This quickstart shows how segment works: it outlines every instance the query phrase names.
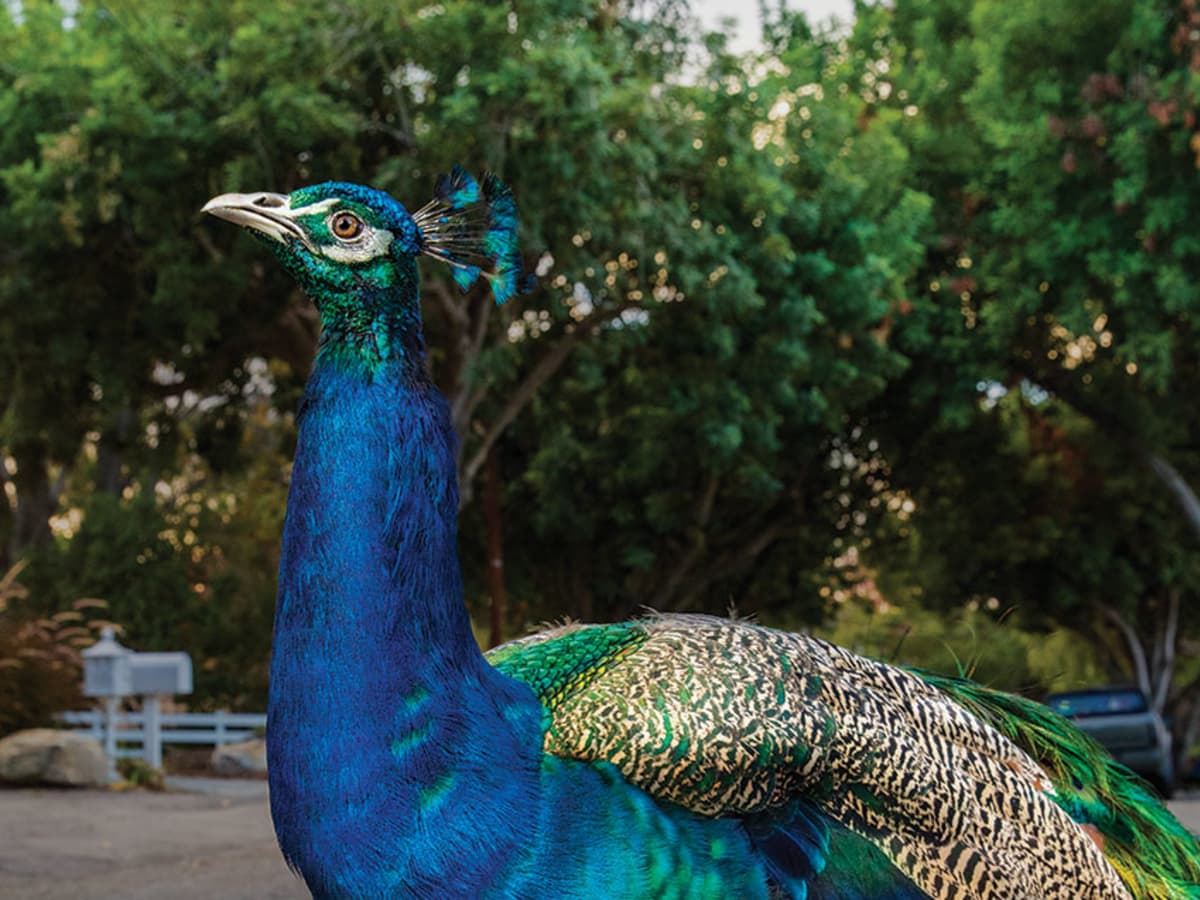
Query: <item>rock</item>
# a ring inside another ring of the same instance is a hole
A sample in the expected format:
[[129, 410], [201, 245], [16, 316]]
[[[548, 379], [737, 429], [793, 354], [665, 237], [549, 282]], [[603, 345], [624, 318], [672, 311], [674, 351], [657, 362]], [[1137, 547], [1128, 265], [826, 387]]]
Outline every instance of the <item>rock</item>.
[[14, 733], [0, 740], [0, 781], [23, 784], [42, 784], [59, 786], [90, 787], [104, 786], [109, 783], [108, 764], [101, 745], [95, 739], [65, 731], [50, 729], [32, 729]]
[[266, 749], [266, 739], [256, 738], [243, 742], [219, 746], [214, 749], [210, 761], [210, 767], [216, 774], [239, 776], [265, 776], [267, 770]]

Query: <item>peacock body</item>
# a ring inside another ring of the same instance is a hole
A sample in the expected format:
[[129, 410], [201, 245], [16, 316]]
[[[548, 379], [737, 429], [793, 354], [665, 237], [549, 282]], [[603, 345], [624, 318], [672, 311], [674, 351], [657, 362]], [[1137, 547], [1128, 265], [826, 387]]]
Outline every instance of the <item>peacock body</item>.
[[657, 616], [617, 625], [568, 625], [480, 654], [464, 607], [456, 546], [455, 440], [447, 406], [425, 372], [416, 258], [423, 253], [451, 265], [464, 288], [484, 273], [500, 302], [520, 289], [515, 207], [505, 187], [457, 172], [439, 181], [436, 200], [412, 215], [383, 192], [332, 182], [283, 194], [221, 195], [204, 208], [263, 237], [313, 299], [322, 317], [322, 339], [303, 401], [284, 532], [271, 669], [268, 740], [272, 816], [282, 852], [316, 897], [691, 898], [1057, 898], [1200, 897], [1200, 856], [1193, 840], [1141, 786], [1060, 719], [1032, 704], [963, 682], [933, 679], [868, 660], [810, 637], [701, 616]]

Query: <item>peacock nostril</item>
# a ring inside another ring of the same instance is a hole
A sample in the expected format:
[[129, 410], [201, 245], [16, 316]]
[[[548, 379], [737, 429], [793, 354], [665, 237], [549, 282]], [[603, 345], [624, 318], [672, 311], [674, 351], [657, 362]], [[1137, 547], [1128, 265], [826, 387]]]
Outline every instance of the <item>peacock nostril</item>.
[[278, 208], [285, 206], [284, 198], [278, 195], [269, 194], [265, 194], [256, 198], [252, 203], [256, 206], [268, 208]]

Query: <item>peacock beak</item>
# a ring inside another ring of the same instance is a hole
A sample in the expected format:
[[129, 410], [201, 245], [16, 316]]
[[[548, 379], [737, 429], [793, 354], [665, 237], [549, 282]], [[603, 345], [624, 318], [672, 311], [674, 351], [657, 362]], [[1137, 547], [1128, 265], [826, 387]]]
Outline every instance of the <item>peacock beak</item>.
[[306, 245], [311, 245], [307, 235], [296, 221], [287, 196], [281, 194], [260, 192], [248, 194], [228, 193], [212, 198], [203, 206], [201, 211], [249, 229], [281, 243], [287, 243], [289, 238], [295, 239]]

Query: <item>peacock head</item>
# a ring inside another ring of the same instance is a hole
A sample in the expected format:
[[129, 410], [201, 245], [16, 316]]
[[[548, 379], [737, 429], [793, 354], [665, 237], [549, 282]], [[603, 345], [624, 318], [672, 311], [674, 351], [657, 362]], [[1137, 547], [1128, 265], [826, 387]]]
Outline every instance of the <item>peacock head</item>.
[[481, 276], [488, 278], [498, 304], [527, 288], [518, 253], [516, 208], [509, 189], [493, 177], [484, 177], [482, 187], [459, 166], [451, 175], [438, 177], [434, 198], [414, 214], [384, 192], [354, 184], [333, 181], [302, 188], [286, 195], [272, 193], [224, 194], [209, 200], [202, 211], [244, 227], [267, 243], [318, 306], [327, 335], [377, 332], [381, 319], [419, 321], [417, 257], [425, 254], [450, 266], [454, 279], [464, 291]]

